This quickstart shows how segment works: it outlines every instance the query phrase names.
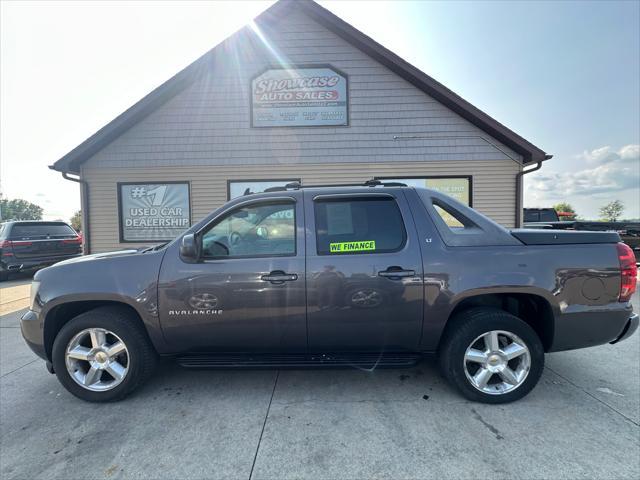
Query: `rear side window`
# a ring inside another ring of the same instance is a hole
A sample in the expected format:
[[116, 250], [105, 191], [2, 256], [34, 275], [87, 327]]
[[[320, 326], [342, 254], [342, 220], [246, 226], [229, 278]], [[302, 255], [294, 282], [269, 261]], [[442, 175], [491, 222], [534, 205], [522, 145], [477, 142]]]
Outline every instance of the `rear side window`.
[[76, 232], [68, 225], [60, 223], [41, 223], [37, 224], [17, 224], [13, 225], [10, 235], [10, 239], [43, 239], [53, 237], [59, 237], [76, 236]]
[[406, 241], [406, 233], [403, 220], [399, 209], [394, 198], [378, 197], [380, 198], [360, 198], [316, 200], [315, 207], [317, 249], [319, 255], [362, 254], [393, 252], [402, 249]]
[[557, 215], [555, 211], [551, 210], [544, 210], [540, 212], [540, 221], [543, 222], [550, 222], [557, 221]]

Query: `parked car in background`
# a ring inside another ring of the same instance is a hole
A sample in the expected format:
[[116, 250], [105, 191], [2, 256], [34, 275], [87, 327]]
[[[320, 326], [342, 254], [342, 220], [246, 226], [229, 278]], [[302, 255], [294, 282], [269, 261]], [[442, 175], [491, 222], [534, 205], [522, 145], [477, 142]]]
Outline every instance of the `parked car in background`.
[[524, 208], [524, 227], [536, 229], [574, 230], [583, 231], [614, 231], [618, 233], [624, 243], [631, 247], [635, 254], [636, 259], [640, 260], [640, 222], [616, 222], [594, 221], [570, 220], [561, 220], [560, 217], [567, 215], [562, 212], [557, 212], [552, 208]]
[[57, 221], [11, 221], [0, 224], [0, 281], [6, 280], [11, 272], [34, 271], [60, 261], [79, 256], [82, 252], [82, 240], [75, 230], [66, 223]]
[[297, 183], [235, 198], [167, 244], [151, 248], [98, 254], [63, 262], [37, 272], [32, 283], [31, 304], [21, 323], [24, 339], [68, 391], [84, 400], [101, 402], [121, 399], [151, 376], [158, 355], [173, 356], [182, 366], [194, 368], [317, 367], [353, 366], [363, 368], [412, 366], [426, 353], [437, 354], [443, 374], [468, 399], [489, 403], [516, 401], [533, 389], [543, 372], [545, 353], [619, 342], [633, 334], [639, 322], [629, 300], [636, 287], [635, 256], [615, 232], [584, 232], [506, 229], [462, 203], [434, 190], [370, 181], [363, 186], [302, 186]]
[[523, 218], [525, 227], [531, 224], [544, 223], [549, 223], [556, 222], [560, 221], [558, 214], [554, 208], [524, 208], [524, 214]]

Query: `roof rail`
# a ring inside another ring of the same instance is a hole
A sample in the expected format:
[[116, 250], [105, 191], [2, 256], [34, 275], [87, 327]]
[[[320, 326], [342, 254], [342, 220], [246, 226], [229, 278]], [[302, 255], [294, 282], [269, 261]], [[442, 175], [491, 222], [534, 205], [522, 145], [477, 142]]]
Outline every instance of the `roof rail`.
[[264, 192], [273, 192], [291, 190], [296, 190], [306, 188], [317, 188], [340, 187], [350, 187], [357, 186], [374, 187], [378, 186], [387, 187], [406, 187], [406, 184], [398, 182], [385, 182], [375, 179], [371, 179], [361, 183], [353, 183], [331, 184], [325, 184], [303, 185], [298, 182], [292, 182], [282, 186], [271, 187], [264, 190]]

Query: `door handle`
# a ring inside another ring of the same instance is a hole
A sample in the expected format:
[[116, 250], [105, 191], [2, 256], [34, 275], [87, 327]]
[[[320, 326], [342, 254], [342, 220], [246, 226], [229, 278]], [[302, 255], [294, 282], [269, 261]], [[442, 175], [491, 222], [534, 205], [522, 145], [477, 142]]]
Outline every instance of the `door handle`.
[[275, 284], [279, 284], [283, 283], [287, 281], [294, 281], [298, 279], [298, 274], [289, 274], [282, 271], [273, 271], [268, 274], [261, 276], [261, 280], [270, 282]]
[[378, 276], [395, 279], [394, 278], [412, 277], [415, 276], [415, 270], [407, 270], [400, 267], [390, 267], [386, 270], [378, 272]]

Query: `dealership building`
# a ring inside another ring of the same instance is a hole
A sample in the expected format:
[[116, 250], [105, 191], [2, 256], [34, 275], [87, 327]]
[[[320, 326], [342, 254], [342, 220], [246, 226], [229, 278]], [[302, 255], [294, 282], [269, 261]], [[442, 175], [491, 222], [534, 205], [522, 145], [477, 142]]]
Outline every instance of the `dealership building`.
[[391, 179], [434, 188], [457, 197], [508, 228], [522, 223], [522, 175], [552, 157], [327, 10], [310, 0], [282, 0], [142, 99], [50, 167], [81, 185], [85, 251], [93, 253], [169, 240], [230, 199], [237, 196], [296, 181], [304, 185], [363, 182], [371, 178]]

